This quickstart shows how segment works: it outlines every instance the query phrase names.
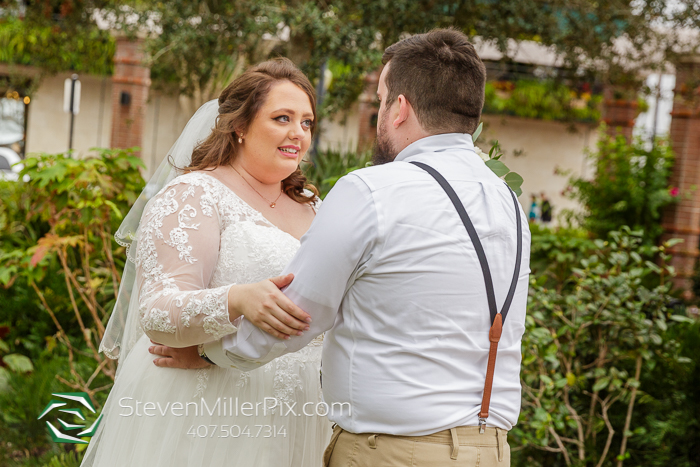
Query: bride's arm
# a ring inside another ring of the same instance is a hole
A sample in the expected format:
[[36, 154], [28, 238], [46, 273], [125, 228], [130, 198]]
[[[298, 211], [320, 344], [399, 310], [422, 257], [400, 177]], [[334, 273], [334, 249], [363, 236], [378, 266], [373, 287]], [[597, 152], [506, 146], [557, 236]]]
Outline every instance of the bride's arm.
[[180, 183], [169, 188], [150, 203], [143, 216], [139, 230], [136, 259], [139, 290], [139, 315], [142, 328], [153, 341], [173, 347], [185, 347], [213, 341], [236, 331], [233, 321], [239, 316], [240, 303], [246, 296], [266, 297], [258, 308], [247, 313], [250, 321], [276, 336], [282, 335], [281, 331], [290, 334], [306, 327], [306, 323], [293, 318], [283, 310], [288, 309], [303, 318], [307, 317], [283, 295], [271, 281], [242, 285], [230, 284], [214, 288], [208, 288], [219, 258], [220, 234], [220, 221], [215, 197], [205, 187], [187, 183]]

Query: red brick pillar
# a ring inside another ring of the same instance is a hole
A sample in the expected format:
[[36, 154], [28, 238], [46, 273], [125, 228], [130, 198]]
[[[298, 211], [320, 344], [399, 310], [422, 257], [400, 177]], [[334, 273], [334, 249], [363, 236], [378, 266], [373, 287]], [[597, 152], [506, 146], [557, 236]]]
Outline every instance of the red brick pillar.
[[678, 238], [685, 240], [671, 249], [672, 257], [671, 263], [675, 268], [678, 274], [674, 281], [676, 286], [685, 291], [686, 298], [692, 298], [692, 277], [699, 252], [698, 248], [700, 236], [700, 175], [700, 108], [698, 104], [698, 85], [700, 77], [700, 55], [682, 59], [676, 66], [676, 85], [670, 132], [670, 139], [676, 158], [670, 182], [671, 186], [678, 188], [680, 194], [679, 202], [669, 206], [664, 213], [662, 222], [665, 232], [663, 239]]
[[602, 115], [602, 119], [606, 124], [608, 134], [612, 135], [623, 134], [629, 142], [632, 137], [632, 133], [638, 113], [638, 101], [626, 98], [625, 93], [614, 86], [606, 86], [604, 93], [604, 98]]
[[141, 147], [143, 134], [145, 112], [150, 84], [150, 68], [146, 66], [142, 39], [131, 40], [124, 37], [116, 37], [116, 51], [114, 59], [114, 73], [112, 79], [112, 123], [111, 146], [119, 148]]
[[377, 116], [378, 112], [377, 101], [377, 96], [378, 82], [381, 71], [381, 68], [368, 74], [365, 79], [365, 87], [363, 92], [359, 98], [359, 109], [358, 107], [359, 119], [358, 152], [370, 149], [373, 145], [376, 138]]

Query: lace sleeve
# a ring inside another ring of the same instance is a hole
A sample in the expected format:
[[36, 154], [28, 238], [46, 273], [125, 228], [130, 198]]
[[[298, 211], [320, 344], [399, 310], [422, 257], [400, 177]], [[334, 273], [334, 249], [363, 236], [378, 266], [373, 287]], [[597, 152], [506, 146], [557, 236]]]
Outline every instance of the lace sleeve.
[[189, 184], [185, 181], [168, 187], [150, 202], [144, 213], [139, 231], [139, 243], [136, 255], [137, 277], [139, 284], [139, 315], [142, 328], [153, 341], [173, 347], [184, 347], [216, 340], [237, 330], [230, 321], [228, 313], [228, 291], [233, 284], [211, 289], [207, 288], [218, 260], [220, 239], [220, 222], [215, 198], [203, 187]]

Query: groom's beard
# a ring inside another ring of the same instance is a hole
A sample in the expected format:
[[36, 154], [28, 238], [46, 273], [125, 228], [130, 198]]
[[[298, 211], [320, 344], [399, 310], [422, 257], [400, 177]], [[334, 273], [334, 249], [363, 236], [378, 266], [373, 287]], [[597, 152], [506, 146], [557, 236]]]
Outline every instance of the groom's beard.
[[379, 124], [377, 136], [374, 147], [374, 152], [372, 158], [372, 165], [381, 165], [393, 161], [398, 154], [394, 146], [387, 136], [386, 127], [389, 113], [385, 112], [383, 117]]

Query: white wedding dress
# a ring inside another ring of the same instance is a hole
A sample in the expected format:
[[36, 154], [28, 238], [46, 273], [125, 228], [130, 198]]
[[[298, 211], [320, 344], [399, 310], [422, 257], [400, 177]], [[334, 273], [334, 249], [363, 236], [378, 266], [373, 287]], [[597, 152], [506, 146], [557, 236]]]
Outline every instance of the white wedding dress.
[[300, 246], [297, 239], [273, 225], [217, 179], [205, 173], [195, 172], [175, 178], [148, 204], [139, 227], [136, 260], [140, 323], [144, 332], [120, 364], [117, 378], [102, 412], [104, 417], [88, 448], [82, 466], [133, 467], [142, 466], [318, 467], [331, 433], [330, 424], [324, 415], [319, 377], [322, 345], [322, 335], [299, 352], [286, 355], [251, 372], [213, 367], [197, 370], [159, 368], [153, 364], [154, 356], [148, 352], [149, 338], [166, 345], [181, 347], [215, 340], [237, 329], [228, 319], [227, 292], [232, 284], [252, 283], [279, 275]]

